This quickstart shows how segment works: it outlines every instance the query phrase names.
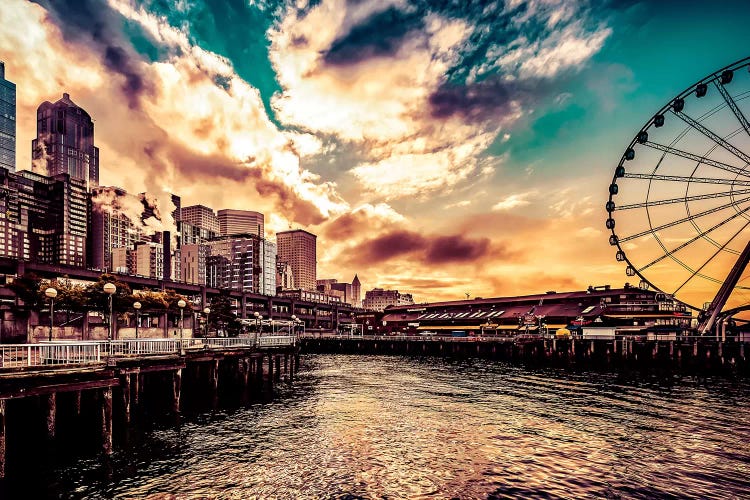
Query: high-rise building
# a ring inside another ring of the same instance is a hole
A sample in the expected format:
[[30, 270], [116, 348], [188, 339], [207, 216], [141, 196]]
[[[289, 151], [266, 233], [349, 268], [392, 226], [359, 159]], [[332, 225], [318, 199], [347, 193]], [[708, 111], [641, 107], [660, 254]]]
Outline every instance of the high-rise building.
[[362, 307], [361, 294], [361, 284], [357, 274], [356, 273], [351, 285], [352, 289], [352, 300], [351, 304], [355, 307]]
[[206, 281], [208, 286], [219, 288], [226, 288], [248, 292], [269, 295], [275, 295], [276, 289], [276, 249], [274, 244], [256, 235], [246, 235], [222, 236], [206, 243], [209, 250], [207, 261]]
[[363, 304], [363, 308], [370, 310], [383, 311], [386, 307], [391, 306], [407, 305], [414, 304], [413, 298], [411, 294], [403, 294], [396, 290], [385, 290], [381, 288], [374, 288], [374, 289], [366, 292]]
[[15, 162], [16, 152], [16, 88], [15, 84], [5, 79], [5, 66], [4, 62], [0, 61], [0, 167], [8, 169], [11, 172], [15, 172], [16, 168]]
[[0, 190], [3, 196], [0, 205], [4, 210], [0, 222], [0, 255], [47, 264], [85, 267], [87, 263], [86, 258], [86, 245], [88, 220], [87, 193], [83, 180], [71, 179], [66, 173], [53, 177], [42, 176], [29, 171], [14, 173], [4, 168], [0, 168]]
[[228, 235], [243, 234], [255, 234], [262, 238], [264, 237], [264, 214], [257, 212], [244, 210], [222, 209], [217, 212], [219, 224], [220, 234], [224, 236]]
[[279, 289], [283, 290], [296, 289], [294, 281], [293, 272], [291, 266], [286, 262], [279, 260], [277, 255], [276, 270], [277, 268], [276, 276], [277, 290]]
[[186, 283], [201, 285], [206, 285], [206, 271], [208, 252], [208, 246], [201, 244], [190, 244], [180, 246], [180, 252], [182, 280]]
[[139, 276], [143, 276], [154, 279], [163, 279], [164, 275], [164, 251], [162, 245], [154, 242], [140, 243], [136, 245], [134, 252], [134, 258], [135, 275]]
[[69, 94], [64, 93], [62, 98], [54, 103], [46, 101], [39, 106], [37, 112], [37, 138], [32, 141], [32, 159], [44, 163], [48, 177], [67, 173], [72, 179], [83, 180], [87, 189], [99, 185], [99, 150], [94, 144], [94, 125], [90, 115], [71, 100]]
[[179, 220], [193, 226], [201, 228], [214, 233], [215, 234], [219, 234], [219, 221], [213, 209], [209, 207], [201, 205], [191, 205], [193, 206], [181, 207], [180, 211]]
[[279, 260], [287, 263], [291, 266], [296, 287], [312, 291], [316, 291], [316, 244], [317, 236], [306, 231], [298, 229], [277, 233], [277, 245]]

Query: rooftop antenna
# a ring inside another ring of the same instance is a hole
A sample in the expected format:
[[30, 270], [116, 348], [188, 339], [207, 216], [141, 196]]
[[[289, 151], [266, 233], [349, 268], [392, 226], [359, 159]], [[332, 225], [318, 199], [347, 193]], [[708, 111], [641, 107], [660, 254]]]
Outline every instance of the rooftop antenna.
[[469, 292], [465, 292], [466, 299], [468, 300], [470, 298], [470, 294]]

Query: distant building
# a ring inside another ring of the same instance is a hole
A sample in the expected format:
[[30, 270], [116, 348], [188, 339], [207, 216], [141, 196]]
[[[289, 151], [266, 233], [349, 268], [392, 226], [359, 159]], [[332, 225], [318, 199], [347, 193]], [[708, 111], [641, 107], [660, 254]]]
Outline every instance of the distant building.
[[162, 245], [157, 243], [149, 242], [147, 243], [141, 243], [137, 244], [134, 251], [134, 259], [135, 275], [139, 276], [143, 276], [154, 279], [164, 279], [164, 253]]
[[5, 79], [5, 66], [4, 62], [0, 61], [0, 167], [8, 169], [11, 173], [16, 171], [16, 87], [14, 83]]
[[213, 209], [209, 207], [201, 205], [191, 205], [193, 206], [181, 207], [180, 211], [179, 220], [193, 226], [207, 230], [217, 235], [220, 234], [219, 229], [219, 224], [218, 219]]
[[[150, 241], [152, 239], [144, 234], [140, 220], [133, 221], [128, 215], [114, 206], [101, 206], [92, 201], [90, 213], [90, 222], [88, 238], [88, 258], [89, 266], [94, 269], [115, 271], [118, 266], [114, 265], [112, 258], [112, 251], [117, 248], [134, 249], [137, 243]], [[132, 205], [139, 205], [138, 197], [128, 194], [124, 189], [113, 187], [96, 187], [91, 190], [92, 200], [95, 200], [99, 193], [113, 190], [119, 200], [128, 197]]]
[[354, 294], [354, 288], [353, 283], [341, 283], [334, 279], [325, 279], [321, 280], [317, 280], [317, 290], [324, 293], [341, 297], [343, 302], [356, 306]]
[[361, 284], [357, 274], [356, 273], [352, 283], [352, 302], [351, 304], [355, 307], [362, 307], [361, 290]]
[[46, 101], [37, 108], [37, 138], [32, 141], [32, 159], [45, 165], [47, 175], [52, 176], [66, 173], [73, 179], [83, 180], [87, 189], [99, 185], [99, 151], [94, 142], [94, 125], [90, 115], [71, 100], [69, 94], [64, 93], [62, 98], [54, 103]]
[[284, 262], [286, 262], [291, 266], [295, 285], [300, 288], [312, 291], [316, 291], [316, 244], [317, 236], [304, 230], [291, 230], [278, 233], [276, 234], [279, 259]]
[[301, 289], [293, 289], [289, 290], [284, 290], [279, 293], [279, 296], [304, 301], [328, 304], [338, 304], [343, 302], [340, 296], [336, 295], [332, 295], [317, 291], [313, 291]]
[[217, 212], [217, 216], [219, 224], [219, 231], [222, 236], [241, 234], [255, 234], [262, 238], [264, 237], [264, 214], [254, 211], [227, 209], [222, 209]]
[[374, 288], [374, 289], [366, 292], [364, 301], [363, 302], [363, 308], [370, 310], [382, 311], [389, 306], [397, 306], [414, 304], [413, 298], [411, 294], [403, 294], [396, 290], [385, 290], [381, 288]]

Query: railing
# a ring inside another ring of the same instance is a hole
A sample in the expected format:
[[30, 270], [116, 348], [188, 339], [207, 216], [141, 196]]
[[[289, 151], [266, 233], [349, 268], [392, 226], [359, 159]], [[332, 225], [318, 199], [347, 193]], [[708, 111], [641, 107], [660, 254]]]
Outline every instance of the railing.
[[[32, 344], [0, 344], [0, 368], [16, 368], [30, 366], [69, 365], [79, 365], [103, 362], [107, 357], [140, 356], [159, 355], [180, 353], [191, 348], [215, 349], [256, 347], [254, 337], [236, 337], [232, 338], [151, 339], [124, 339], [109, 341], [57, 341]], [[296, 345], [296, 336], [259, 336], [257, 347], [283, 347]]]
[[104, 353], [99, 343], [63, 343], [59, 344], [47, 343], [45, 344], [22, 344], [0, 345], [0, 368], [15, 368], [29, 366], [40, 366], [95, 363], [100, 362]]

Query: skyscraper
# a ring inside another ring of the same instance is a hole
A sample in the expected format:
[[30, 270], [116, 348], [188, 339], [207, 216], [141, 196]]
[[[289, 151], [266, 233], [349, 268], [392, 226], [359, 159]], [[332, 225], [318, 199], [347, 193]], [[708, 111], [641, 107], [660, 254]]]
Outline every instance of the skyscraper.
[[99, 149], [94, 146], [94, 125], [90, 115], [71, 100], [69, 94], [64, 93], [62, 98], [53, 104], [47, 101], [41, 104], [37, 111], [37, 138], [32, 141], [32, 158], [43, 163], [46, 167], [46, 175], [53, 176], [60, 174], [68, 174], [73, 179], [83, 180], [88, 190], [99, 185]]
[[201, 205], [191, 205], [193, 206], [181, 207], [179, 218], [180, 221], [195, 227], [201, 228], [214, 233], [215, 234], [219, 234], [219, 222], [217, 217], [212, 208]]
[[255, 234], [263, 238], [264, 236], [264, 214], [257, 212], [244, 210], [222, 209], [217, 212], [220, 234], [224, 236], [228, 235], [243, 234]]
[[5, 168], [12, 172], [16, 171], [15, 164], [16, 140], [16, 88], [15, 84], [5, 79], [5, 67], [4, 62], [0, 61], [0, 167]]
[[316, 242], [317, 236], [304, 230], [292, 230], [277, 233], [277, 245], [279, 261], [286, 262], [291, 266], [295, 285], [300, 288], [307, 290], [316, 291]]

